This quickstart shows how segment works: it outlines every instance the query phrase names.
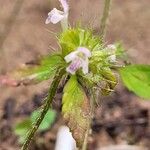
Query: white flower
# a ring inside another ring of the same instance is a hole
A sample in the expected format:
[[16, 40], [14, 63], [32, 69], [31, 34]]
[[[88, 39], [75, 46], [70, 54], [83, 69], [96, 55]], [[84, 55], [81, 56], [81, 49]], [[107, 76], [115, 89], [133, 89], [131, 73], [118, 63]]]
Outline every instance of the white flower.
[[68, 127], [66, 126], [61, 126], [58, 131], [56, 141], [55, 150], [76, 150], [76, 143], [72, 136], [71, 132], [70, 132]]
[[48, 17], [45, 22], [45, 24], [47, 24], [51, 22], [51, 23], [55, 24], [61, 21], [66, 20], [68, 19], [69, 7], [68, 2], [67, 4], [67, 0], [59, 0], [63, 8], [63, 11], [61, 11], [55, 8], [52, 9], [54, 10], [52, 10], [48, 13]]
[[116, 46], [112, 44], [108, 45], [107, 44], [107, 48], [112, 50], [116, 50]]
[[116, 61], [116, 55], [115, 54], [108, 57], [108, 58], [111, 63], [117, 62]]
[[65, 57], [65, 61], [68, 63], [71, 62], [69, 66], [66, 69], [66, 71], [72, 74], [76, 74], [75, 73], [78, 69], [82, 68], [83, 73], [86, 74], [87, 74], [89, 70], [88, 66], [89, 62], [88, 58], [91, 57], [91, 53], [90, 50], [86, 49], [88, 48], [82, 47], [78, 47], [77, 50], [72, 52]]
[[116, 49], [116, 46], [112, 44], [108, 45], [107, 46], [107, 50], [110, 54], [110, 57], [109, 55], [108, 60], [112, 63], [116, 62], [116, 57], [115, 53]]

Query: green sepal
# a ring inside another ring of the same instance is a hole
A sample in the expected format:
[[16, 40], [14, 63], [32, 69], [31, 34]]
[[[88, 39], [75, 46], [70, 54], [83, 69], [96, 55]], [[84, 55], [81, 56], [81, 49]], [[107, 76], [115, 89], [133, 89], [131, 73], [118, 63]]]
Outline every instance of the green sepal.
[[125, 51], [125, 48], [123, 46], [121, 42], [116, 42], [118, 43], [115, 43], [116, 48], [116, 52], [115, 53], [117, 57], [123, 59], [123, 60], [127, 60], [128, 56], [127, 58], [127, 55]]
[[117, 78], [115, 74], [109, 69], [104, 69], [100, 71], [100, 73], [103, 77], [103, 81], [101, 85], [100, 83], [101, 87], [100, 86], [101, 91], [101, 94], [105, 96], [109, 95], [110, 93], [114, 91], [115, 86], [116, 88], [117, 82]]
[[91, 71], [90, 73], [83, 75], [85, 74], [81, 73], [78, 75], [78, 79], [80, 83], [81, 83], [83, 87], [86, 87], [91, 88], [95, 86], [101, 81], [102, 81], [103, 78], [102, 75], [98, 74], [93, 74]]
[[62, 55], [65, 56], [69, 54], [70, 52], [74, 51], [79, 47], [85, 47], [92, 51], [92, 50], [97, 49], [99, 49], [101, 47], [102, 41], [97, 37], [92, 35], [92, 31], [88, 29], [86, 30], [79, 28], [71, 28], [69, 29], [64, 32], [58, 37], [60, 45], [62, 49]]

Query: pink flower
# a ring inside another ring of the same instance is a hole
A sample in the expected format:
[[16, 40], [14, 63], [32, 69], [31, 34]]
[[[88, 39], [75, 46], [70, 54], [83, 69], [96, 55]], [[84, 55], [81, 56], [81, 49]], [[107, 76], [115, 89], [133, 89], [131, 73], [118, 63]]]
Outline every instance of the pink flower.
[[51, 23], [55, 24], [61, 21], [69, 19], [68, 18], [69, 10], [69, 6], [67, 2], [67, 0], [59, 0], [63, 8], [63, 11], [61, 11], [55, 8], [52, 9], [54, 10], [52, 10], [48, 13], [48, 17], [45, 22], [45, 24], [47, 24], [51, 22]]
[[88, 48], [82, 47], [78, 47], [77, 50], [72, 52], [65, 57], [65, 61], [68, 63], [71, 62], [70, 64], [66, 69], [66, 71], [72, 74], [75, 74], [78, 69], [82, 68], [83, 73], [86, 74], [87, 74], [89, 70], [88, 66], [89, 62], [88, 58], [91, 57], [91, 53], [90, 50], [86, 49]]

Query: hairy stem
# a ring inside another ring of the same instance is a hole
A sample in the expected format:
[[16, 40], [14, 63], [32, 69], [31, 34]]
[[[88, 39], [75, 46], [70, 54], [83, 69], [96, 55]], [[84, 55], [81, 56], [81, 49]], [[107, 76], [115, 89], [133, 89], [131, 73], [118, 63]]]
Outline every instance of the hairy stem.
[[36, 121], [32, 128], [29, 132], [27, 136], [26, 140], [22, 147], [22, 150], [27, 150], [29, 146], [29, 145], [33, 138], [35, 133], [40, 125], [45, 116], [51, 105], [52, 101], [54, 97], [58, 86], [61, 79], [64, 74], [65, 70], [64, 72], [64, 69], [59, 69], [56, 73], [56, 75], [53, 80], [50, 87], [47, 98], [46, 98], [44, 103], [43, 106], [42, 110], [39, 117]]
[[100, 32], [100, 36], [103, 40], [104, 38], [106, 29], [107, 19], [108, 21], [109, 12], [110, 8], [111, 0], [105, 0], [104, 8], [103, 13], [103, 15], [101, 19]]

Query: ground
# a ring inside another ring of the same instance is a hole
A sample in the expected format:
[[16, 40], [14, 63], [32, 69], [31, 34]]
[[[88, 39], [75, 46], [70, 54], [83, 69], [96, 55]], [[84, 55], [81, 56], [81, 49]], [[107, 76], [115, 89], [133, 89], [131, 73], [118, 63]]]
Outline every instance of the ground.
[[[59, 4], [54, 1], [46, 0], [47, 1], [34, 0], [26, 1], [22, 0], [10, 1], [11, 0], [0, 1], [1, 10], [0, 8], [0, 74], [4, 74], [18, 67], [24, 63], [37, 58], [42, 55], [49, 54], [53, 49], [58, 49], [55, 37], [51, 32], [60, 32], [60, 25], [45, 25], [44, 23], [48, 13], [55, 5], [59, 6]], [[121, 82], [116, 89], [116, 92], [109, 97], [101, 99], [101, 105], [97, 108], [95, 117], [92, 124], [93, 133], [89, 139], [89, 150], [91, 150], [97, 147], [101, 147], [113, 144], [122, 144], [129, 143], [127, 144], [142, 146], [148, 149], [150, 137], [149, 121], [150, 109], [150, 102], [149, 102], [137, 97], [132, 93], [123, 88]], [[116, 0], [112, 4], [110, 17], [105, 41], [108, 43], [112, 43], [116, 41], [122, 41], [132, 63], [149, 64], [150, 62], [150, 32], [149, 28], [150, 24], [150, 11], [149, 6], [150, 0], [145, 0], [141, 2], [140, 0], [128, 0], [124, 1]], [[15, 150], [19, 149], [19, 145], [17, 141], [17, 138], [12, 131], [12, 129], [15, 123], [29, 114], [40, 105], [44, 93], [47, 91], [50, 81], [27, 87], [19, 87], [15, 88], [5, 87], [0, 87], [0, 92], [1, 96], [0, 103], [0, 149], [5, 150]], [[92, 27], [98, 36], [99, 31], [100, 17], [102, 13], [103, 4], [103, 0], [72, 0], [70, 3], [70, 24], [74, 26], [76, 21], [80, 21], [83, 26]], [[58, 128], [62, 124], [60, 117], [58, 117], [57, 122], [52, 128], [51, 131], [38, 135], [40, 143], [33, 144], [32, 149], [46, 150], [51, 149], [54, 145], [56, 132]], [[10, 16], [13, 14], [12, 11], [17, 1], [22, 1], [21, 8], [18, 15], [10, 22]], [[55, 99], [55, 108], [59, 111], [62, 91], [61, 87]], [[9, 32], [5, 32], [6, 28]], [[4, 39], [4, 35], [7, 35]]]

